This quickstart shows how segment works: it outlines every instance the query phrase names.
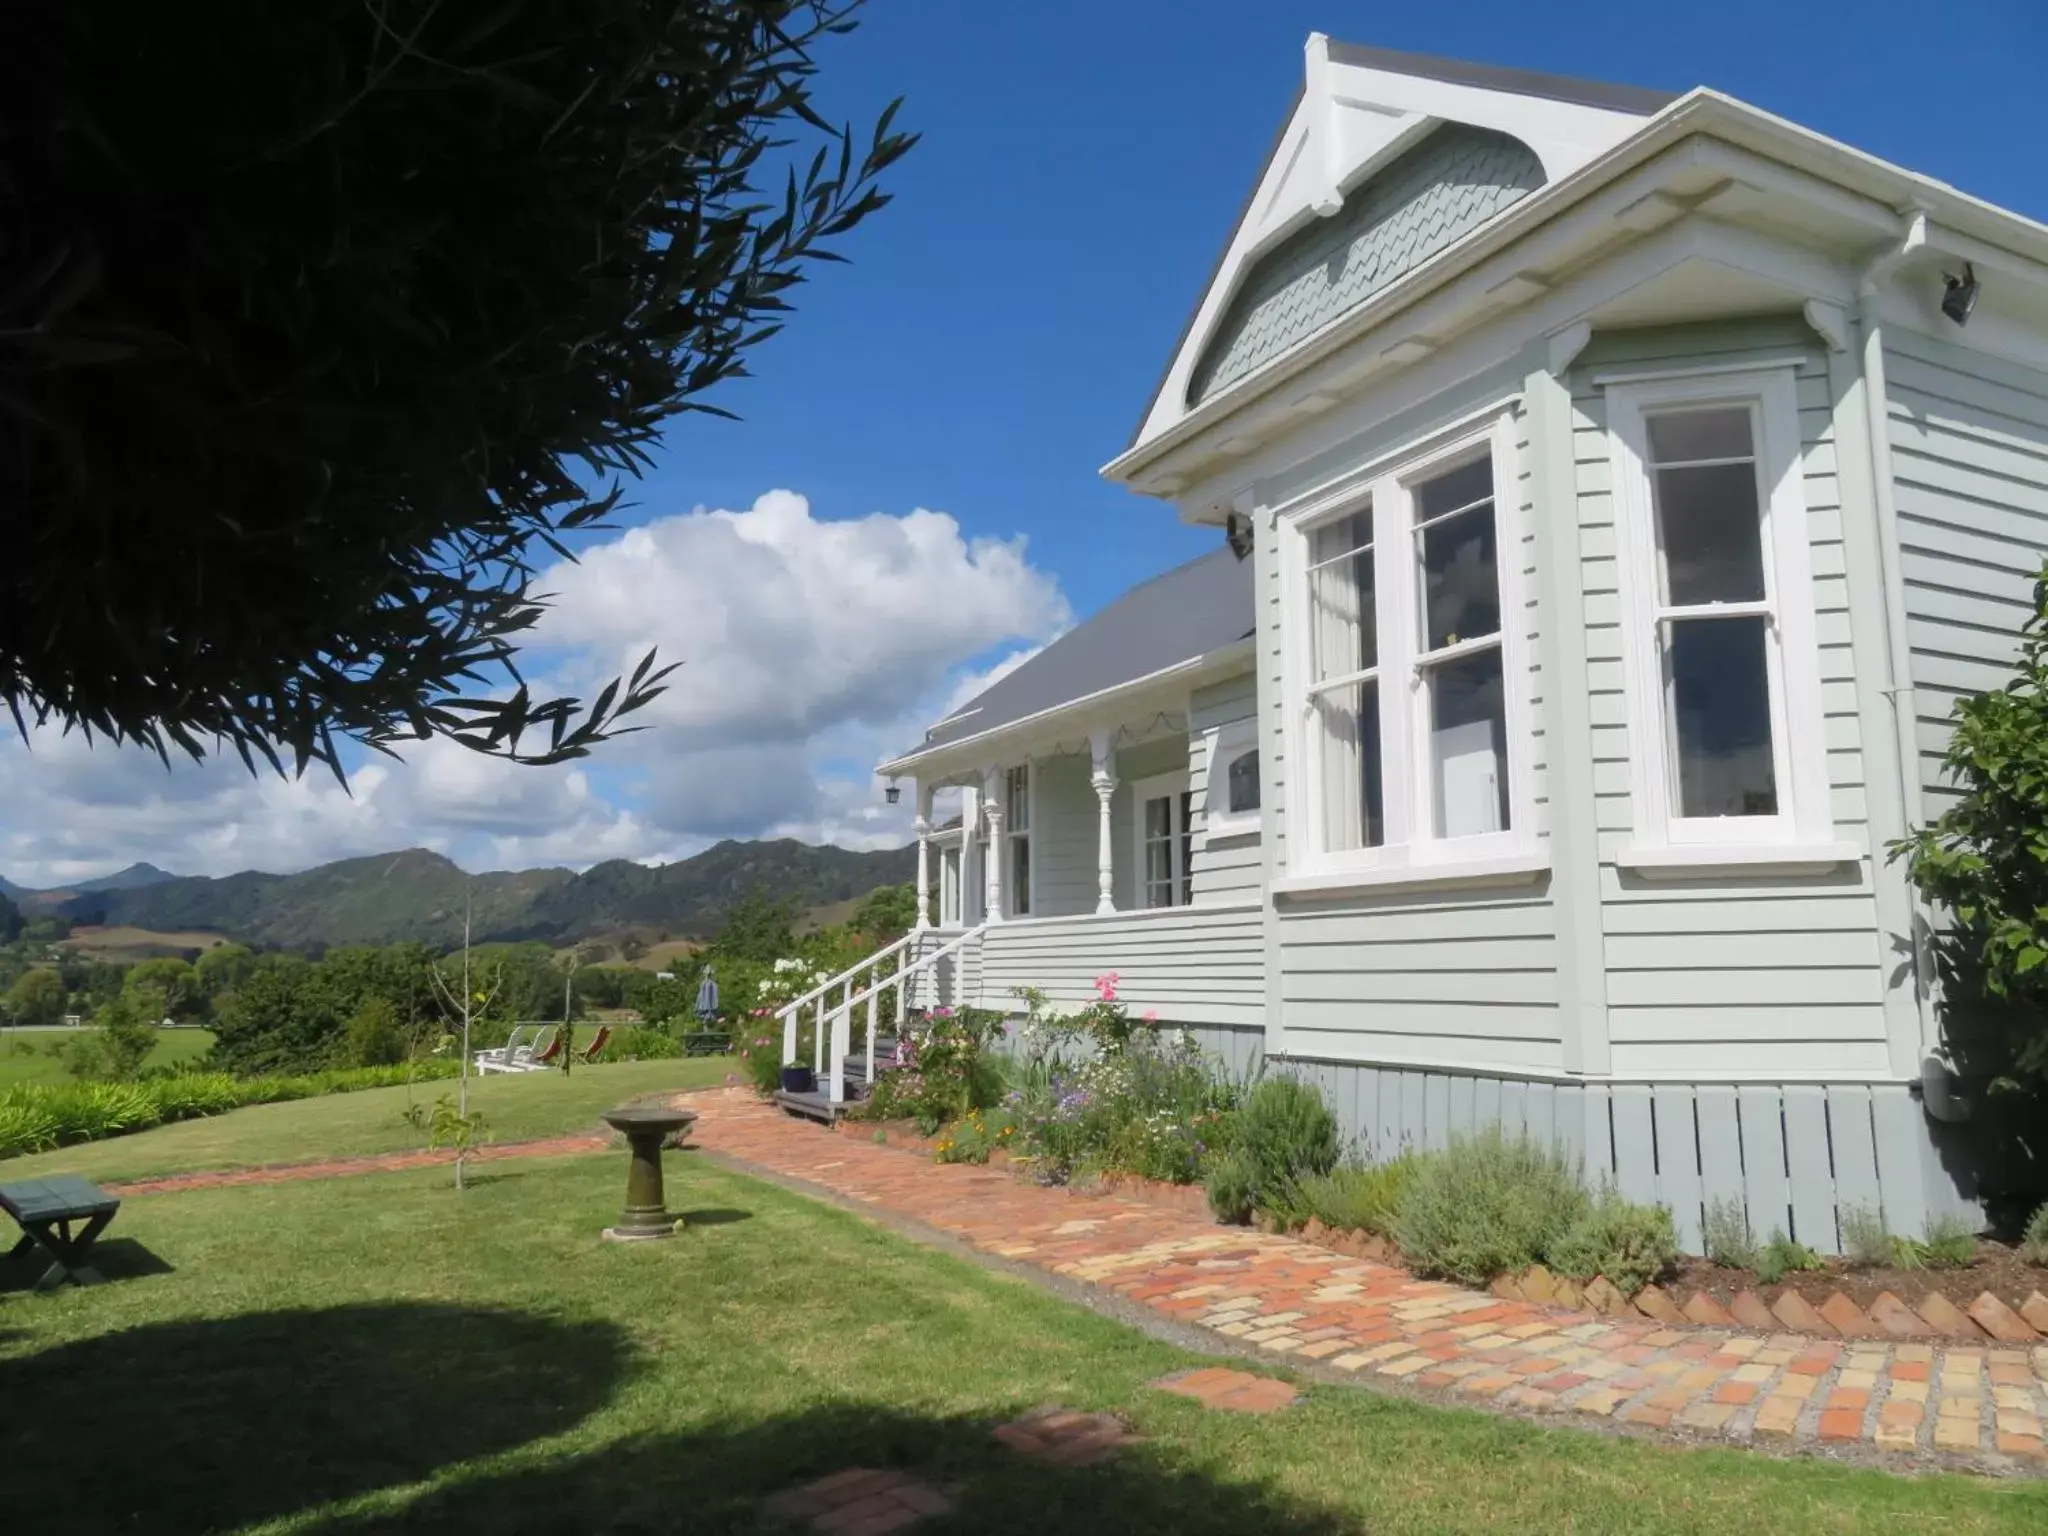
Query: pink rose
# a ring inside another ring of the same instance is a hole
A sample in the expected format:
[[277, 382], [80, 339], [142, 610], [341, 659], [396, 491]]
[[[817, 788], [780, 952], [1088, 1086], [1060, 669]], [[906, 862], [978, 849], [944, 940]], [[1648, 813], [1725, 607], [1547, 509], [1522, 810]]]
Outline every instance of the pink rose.
[[1143, 1022], [1150, 1024], [1154, 1024], [1158, 1022], [1159, 1016], [1157, 1010], [1148, 1010], [1142, 1016]]
[[1112, 971], [1095, 978], [1094, 986], [1100, 1000], [1106, 1002], [1113, 1002], [1117, 1000], [1117, 990], [1119, 979], [1119, 973]]

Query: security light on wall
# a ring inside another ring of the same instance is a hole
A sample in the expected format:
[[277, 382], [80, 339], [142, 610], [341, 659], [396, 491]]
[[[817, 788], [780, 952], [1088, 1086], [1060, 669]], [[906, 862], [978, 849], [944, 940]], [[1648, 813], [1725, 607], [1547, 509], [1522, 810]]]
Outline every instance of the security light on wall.
[[1240, 562], [1249, 557], [1254, 548], [1254, 531], [1251, 517], [1244, 512], [1233, 510], [1227, 517], [1225, 528], [1227, 544], [1233, 554]]
[[1967, 325], [1978, 299], [1980, 287], [1972, 264], [1965, 262], [1962, 277], [1944, 272], [1945, 292], [1940, 305], [1943, 314], [1959, 326]]

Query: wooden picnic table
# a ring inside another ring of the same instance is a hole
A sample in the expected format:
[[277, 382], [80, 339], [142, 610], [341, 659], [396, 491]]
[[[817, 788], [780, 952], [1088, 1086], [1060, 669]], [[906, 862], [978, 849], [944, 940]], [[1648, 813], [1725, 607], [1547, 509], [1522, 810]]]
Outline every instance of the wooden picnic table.
[[86, 1261], [94, 1244], [119, 1209], [120, 1200], [79, 1176], [64, 1175], [0, 1185], [0, 1207], [21, 1227], [23, 1235], [7, 1254], [11, 1258], [40, 1245], [54, 1261], [38, 1283], [37, 1289], [53, 1287], [68, 1278], [79, 1284], [98, 1284], [102, 1278]]

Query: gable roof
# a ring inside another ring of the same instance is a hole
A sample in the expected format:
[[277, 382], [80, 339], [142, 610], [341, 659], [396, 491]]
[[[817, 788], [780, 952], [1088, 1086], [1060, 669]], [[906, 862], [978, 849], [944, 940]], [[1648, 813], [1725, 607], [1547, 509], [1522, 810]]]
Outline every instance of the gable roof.
[[1255, 628], [1252, 566], [1223, 548], [1146, 581], [1128, 591], [928, 730], [916, 753], [983, 734], [1140, 679], [1199, 660], [1248, 638]]
[[1513, 137], [1493, 130], [1449, 122], [1433, 130], [1347, 196], [1338, 215], [1306, 225], [1249, 264], [1228, 309], [1221, 315], [1190, 375], [1186, 393], [1190, 404], [1200, 403], [1364, 300], [1544, 182], [1543, 169], [1531, 150]]
[[1502, 92], [1650, 116], [1678, 98], [1676, 93], [1639, 87], [1347, 43], [1332, 38], [1328, 46], [1331, 59], [1336, 62]]
[[[1287, 113], [1126, 447], [1133, 451], [1225, 385], [1196, 392], [1196, 368], [1231, 321], [1247, 281], [1256, 281], [1274, 247], [1299, 236], [1313, 242], [1316, 222], [1354, 213], [1356, 194], [1371, 195], [1379, 173], [1445, 124], [1492, 130], [1524, 144], [1541, 167], [1534, 185], [1556, 181], [1612, 147], [1678, 98], [1666, 92], [1341, 43], [1314, 32], [1307, 39], [1304, 83]], [[1409, 264], [1418, 265], [1489, 221], [1515, 199], [1494, 197], [1481, 219], [1461, 221], [1456, 233], [1429, 246]]]

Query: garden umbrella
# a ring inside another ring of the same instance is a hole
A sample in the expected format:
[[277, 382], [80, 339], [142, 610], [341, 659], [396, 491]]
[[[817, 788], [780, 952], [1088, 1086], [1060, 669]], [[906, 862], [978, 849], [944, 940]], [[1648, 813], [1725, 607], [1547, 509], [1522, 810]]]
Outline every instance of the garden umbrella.
[[719, 994], [714, 968], [707, 965], [701, 979], [693, 1011], [700, 1021], [710, 1021], [716, 1017], [719, 1006]]

